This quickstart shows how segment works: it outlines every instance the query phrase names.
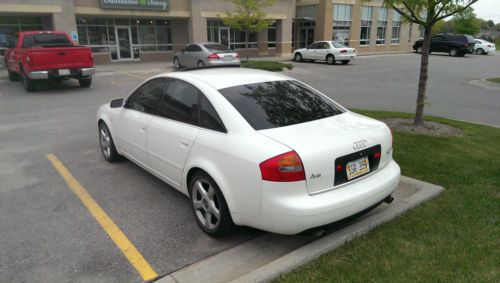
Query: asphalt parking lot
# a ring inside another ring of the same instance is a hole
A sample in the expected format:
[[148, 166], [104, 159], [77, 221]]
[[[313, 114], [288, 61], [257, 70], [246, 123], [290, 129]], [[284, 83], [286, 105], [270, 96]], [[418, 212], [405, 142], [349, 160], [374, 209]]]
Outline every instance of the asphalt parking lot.
[[[241, 227], [232, 237], [221, 239], [208, 238], [197, 226], [193, 218], [187, 198], [127, 160], [114, 165], [105, 162], [99, 152], [95, 114], [98, 106], [114, 98], [127, 96], [135, 86], [158, 71], [123, 72], [103, 72], [96, 74], [91, 89], [80, 89], [76, 81], [43, 86], [37, 93], [26, 93], [19, 82], [0, 81], [0, 245], [2, 249], [0, 260], [0, 281], [56, 282], [60, 281], [117, 282], [142, 281], [143, 279], [71, 190], [61, 175], [47, 158], [47, 154], [54, 154], [144, 257], [158, 275], [164, 275], [261, 235], [261, 231]], [[330, 66], [323, 63], [294, 63], [295, 68], [287, 74], [300, 79], [326, 93], [347, 107], [393, 110], [412, 112], [415, 106], [418, 66], [418, 56], [414, 54], [364, 57], [346, 66], [340, 65]], [[430, 106], [426, 111], [430, 114], [500, 126], [500, 90], [484, 88], [467, 83], [472, 80], [500, 75], [500, 55], [494, 56], [469, 56], [461, 59], [432, 54], [429, 87]]]

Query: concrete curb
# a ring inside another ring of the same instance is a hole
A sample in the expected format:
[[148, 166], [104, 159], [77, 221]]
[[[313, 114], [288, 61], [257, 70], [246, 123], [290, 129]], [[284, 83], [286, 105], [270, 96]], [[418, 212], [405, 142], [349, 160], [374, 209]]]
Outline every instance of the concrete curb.
[[440, 194], [445, 188], [414, 179], [402, 176], [400, 185], [394, 194], [394, 202], [389, 205], [382, 204], [374, 210], [336, 231], [319, 239], [313, 236], [285, 236], [273, 234], [265, 234], [235, 247], [195, 263], [165, 276], [157, 281], [163, 283], [186, 282], [268, 282], [282, 274], [289, 272], [314, 259], [369, 231], [378, 226], [393, 219], [407, 211]]
[[282, 274], [289, 272], [311, 261], [353, 239], [368, 232], [376, 227], [393, 219], [407, 211], [439, 195], [445, 188], [407, 177], [402, 176], [400, 181], [406, 183], [410, 186], [419, 188], [419, 192], [416, 193], [396, 204], [392, 205], [387, 209], [383, 211], [379, 214], [373, 215], [322, 238], [298, 249], [270, 263], [240, 277], [231, 282], [268, 282]]

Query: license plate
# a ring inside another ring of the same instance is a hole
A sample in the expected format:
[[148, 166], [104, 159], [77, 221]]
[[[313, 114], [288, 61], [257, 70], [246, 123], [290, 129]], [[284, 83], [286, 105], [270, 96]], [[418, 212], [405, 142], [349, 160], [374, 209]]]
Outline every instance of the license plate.
[[368, 157], [364, 157], [347, 163], [346, 167], [347, 179], [350, 180], [366, 173], [370, 172]]
[[70, 70], [68, 69], [61, 69], [58, 71], [59, 75], [70, 75]]
[[233, 56], [224, 56], [223, 59], [225, 61], [229, 61], [233, 60]]

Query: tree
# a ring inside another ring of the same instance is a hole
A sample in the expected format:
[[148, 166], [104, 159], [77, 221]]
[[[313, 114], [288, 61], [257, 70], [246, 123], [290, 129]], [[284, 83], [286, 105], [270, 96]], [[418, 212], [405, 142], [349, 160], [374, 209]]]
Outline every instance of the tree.
[[454, 25], [453, 30], [454, 33], [462, 34], [475, 35], [479, 33], [480, 29], [480, 24], [472, 8], [467, 8], [461, 12], [457, 13], [452, 20]]
[[269, 27], [272, 23], [263, 10], [265, 8], [274, 4], [277, 0], [224, 0], [229, 1], [235, 6], [236, 12], [234, 13], [226, 10], [224, 18], [222, 17], [225, 25], [245, 32], [245, 38], [246, 58], [248, 62], [248, 52], [249, 32], [258, 32]]
[[417, 97], [414, 124], [420, 127], [424, 121], [423, 117], [426, 97], [430, 42], [432, 27], [438, 22], [463, 11], [479, 0], [384, 0], [384, 3], [387, 7], [392, 8], [402, 16], [403, 21], [420, 24], [424, 29], [424, 38], [422, 48], [420, 67], [420, 72]]

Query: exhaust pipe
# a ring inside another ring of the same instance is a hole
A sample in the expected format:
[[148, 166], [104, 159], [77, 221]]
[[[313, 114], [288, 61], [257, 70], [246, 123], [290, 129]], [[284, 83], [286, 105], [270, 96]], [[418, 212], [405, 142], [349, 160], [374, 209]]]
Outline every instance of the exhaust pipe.
[[392, 203], [394, 199], [391, 195], [390, 195], [386, 197], [383, 201], [388, 204]]

